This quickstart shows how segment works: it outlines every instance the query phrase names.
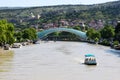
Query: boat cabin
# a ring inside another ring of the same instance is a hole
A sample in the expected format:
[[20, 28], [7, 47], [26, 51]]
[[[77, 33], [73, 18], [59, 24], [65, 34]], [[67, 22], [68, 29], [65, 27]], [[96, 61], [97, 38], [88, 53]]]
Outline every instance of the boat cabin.
[[86, 54], [85, 57], [84, 63], [88, 65], [96, 65], [97, 64], [95, 56], [92, 54]]

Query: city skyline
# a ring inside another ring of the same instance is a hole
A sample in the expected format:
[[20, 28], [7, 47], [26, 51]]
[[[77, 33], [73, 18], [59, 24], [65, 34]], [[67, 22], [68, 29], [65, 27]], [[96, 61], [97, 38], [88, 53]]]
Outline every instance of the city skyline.
[[0, 7], [28, 7], [43, 6], [47, 6], [62, 5], [74, 5], [81, 4], [85, 5], [96, 4], [104, 3], [114, 1], [119, 1], [117, 0], [82, 0], [84, 1], [78, 0], [35, 0], [37, 1], [31, 0], [19, 0], [21, 1], [15, 0], [4, 0], [0, 1]]

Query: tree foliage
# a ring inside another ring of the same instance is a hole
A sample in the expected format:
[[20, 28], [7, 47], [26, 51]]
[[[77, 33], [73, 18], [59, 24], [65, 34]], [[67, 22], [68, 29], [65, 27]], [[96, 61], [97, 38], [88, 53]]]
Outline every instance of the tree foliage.
[[115, 39], [119, 41], [120, 43], [120, 24], [119, 22], [115, 28]]
[[76, 26], [74, 27], [73, 28], [73, 29], [80, 30], [81, 30], [81, 27], [80, 26]]
[[[62, 19], [69, 20], [67, 21], [72, 20], [76, 20], [74, 19], [79, 20], [77, 19], [82, 20], [86, 22], [90, 22], [92, 20], [103, 20], [107, 22], [112, 21], [119, 20], [120, 18], [120, 11], [119, 9], [120, 5], [120, 1], [114, 1], [116, 2], [111, 2], [102, 4], [92, 5], [63, 5], [44, 7], [33, 7], [29, 8], [15, 9], [0, 10], [0, 19], [4, 19], [4, 18], [10, 21], [15, 24], [16, 24], [16, 27], [20, 27], [23, 28], [27, 26], [36, 24], [37, 23], [44, 25], [44, 24], [57, 22]], [[31, 20], [31, 11], [35, 16], [39, 14], [41, 15], [40, 19], [34, 19], [32, 18]], [[22, 25], [20, 21], [20, 20], [23, 20]]]
[[88, 30], [86, 34], [87, 35], [89, 40], [94, 40], [96, 43], [101, 37], [101, 36], [100, 32], [97, 31], [92, 28], [88, 29]]
[[28, 29], [24, 29], [22, 33], [24, 34], [22, 36], [24, 40], [25, 39], [33, 40], [37, 39], [37, 34], [35, 33], [37, 33], [35, 29], [33, 28], [26, 28]]
[[16, 41], [17, 42], [21, 42], [23, 38], [22, 37], [23, 34], [20, 30], [19, 32], [15, 32], [14, 37], [15, 35]]
[[14, 42], [15, 39], [14, 38], [14, 27], [12, 23], [7, 22], [7, 20], [0, 20], [0, 45], [9, 44], [15, 43]]
[[114, 37], [115, 35], [114, 28], [112, 26], [109, 25], [105, 26], [102, 30], [101, 28], [100, 34], [101, 32], [101, 37], [104, 39], [110, 39]]

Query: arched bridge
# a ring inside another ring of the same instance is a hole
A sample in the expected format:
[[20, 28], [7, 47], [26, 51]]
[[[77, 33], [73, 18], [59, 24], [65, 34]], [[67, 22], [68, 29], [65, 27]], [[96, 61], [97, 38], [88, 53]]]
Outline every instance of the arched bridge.
[[37, 33], [38, 37], [38, 38], [42, 39], [43, 38], [49, 34], [53, 33], [54, 32], [63, 31], [72, 33], [76, 35], [80, 38], [85, 39], [87, 38], [86, 33], [78, 30], [67, 28], [53, 28], [51, 29], [45, 30], [41, 32], [39, 32]]

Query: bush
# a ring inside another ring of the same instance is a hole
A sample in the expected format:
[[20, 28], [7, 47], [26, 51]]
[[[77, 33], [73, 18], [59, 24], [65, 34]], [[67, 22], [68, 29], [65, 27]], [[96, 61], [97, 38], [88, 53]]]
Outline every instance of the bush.
[[113, 45], [118, 45], [119, 43], [119, 41], [115, 41], [114, 40]]
[[109, 41], [105, 40], [103, 40], [100, 44], [107, 46], [111, 46], [110, 45]]

